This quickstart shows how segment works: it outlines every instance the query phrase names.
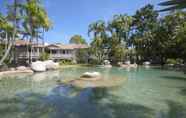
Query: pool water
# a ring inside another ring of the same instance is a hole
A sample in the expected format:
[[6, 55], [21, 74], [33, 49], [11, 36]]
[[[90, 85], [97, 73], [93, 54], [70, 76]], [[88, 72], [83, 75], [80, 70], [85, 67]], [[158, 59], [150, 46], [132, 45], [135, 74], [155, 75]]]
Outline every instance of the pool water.
[[[92, 67], [75, 67], [71, 68], [66, 68], [56, 71], [50, 71], [43, 73], [37, 73], [33, 75], [12, 75], [0, 78], [0, 118], [186, 118], [186, 76], [181, 72], [163, 70], [159, 68], [148, 68], [140, 67], [137, 69], [123, 69], [115, 67], [108, 69]], [[113, 88], [89, 88], [81, 90], [78, 90], [70, 86], [64, 85], [59, 85], [58, 80], [77, 78], [86, 71], [98, 71], [106, 78], [116, 77], [125, 78], [129, 79], [119, 87]]]

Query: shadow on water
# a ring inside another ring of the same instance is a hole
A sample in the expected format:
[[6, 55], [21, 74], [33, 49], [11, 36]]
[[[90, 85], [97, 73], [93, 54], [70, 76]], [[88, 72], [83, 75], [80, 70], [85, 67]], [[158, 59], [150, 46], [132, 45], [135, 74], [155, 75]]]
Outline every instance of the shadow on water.
[[[103, 88], [95, 89], [93, 89], [89, 88], [81, 91], [77, 91], [77, 92], [74, 96], [74, 90], [73, 90], [68, 87], [61, 87], [57, 86], [59, 87], [54, 88], [50, 94], [49, 95], [45, 95], [34, 93], [22, 93], [18, 94], [12, 98], [6, 99], [8, 98], [1, 98], [0, 101], [0, 113], [1, 117], [6, 118], [18, 117], [19, 118], [59, 118], [63, 117], [66, 118], [150, 118], [153, 114], [153, 110], [148, 108], [141, 105], [124, 103], [119, 103], [115, 97], [109, 94], [107, 90]], [[105, 98], [107, 98], [107, 102], [103, 102]]]
[[67, 96], [69, 95], [62, 95], [55, 90], [55, 91], [51, 100], [50, 103], [53, 103], [56, 108], [56, 113], [55, 118], [61, 118], [62, 116], [66, 118], [153, 118], [154, 113], [153, 110], [142, 105], [135, 104], [123, 103], [119, 102], [117, 97], [110, 94], [109, 93], [108, 89], [104, 88], [95, 88], [97, 89], [87, 88], [89, 89], [82, 90], [77, 96], [69, 97]]
[[181, 92], [181, 94], [186, 96], [186, 88], [182, 88], [180, 94]]
[[29, 93], [27, 92], [18, 94], [12, 98], [6, 99], [8, 98], [0, 98], [0, 117], [5, 118], [63, 118], [117, 118], [186, 118], [186, 108], [181, 104], [174, 102], [170, 101], [166, 101], [169, 108], [169, 112], [164, 115], [166, 117], [158, 117], [155, 110], [139, 104], [121, 102], [119, 98], [111, 94], [108, 89], [104, 88], [97, 88], [95, 89], [89, 88], [79, 91], [80, 90], [75, 90], [70, 87], [62, 86], [57, 86], [47, 95], [35, 93]]
[[186, 96], [186, 86], [184, 87], [178, 87], [176, 88], [180, 89], [179, 94], [182, 94], [180, 95]]
[[182, 104], [175, 102], [171, 101], [167, 101], [167, 102], [169, 109], [167, 118], [186, 118], [186, 106], [183, 106]]
[[186, 77], [182, 77], [172, 76], [160, 76], [165, 79], [175, 80], [179, 80], [186, 81]]
[[[52, 113], [53, 111], [52, 105], [51, 107], [50, 104], [46, 104], [43, 98], [41, 102], [41, 99], [43, 96], [39, 94], [35, 94], [31, 93], [32, 94], [24, 93], [22, 95], [22, 96], [18, 96], [11, 98], [1, 99], [0, 102], [0, 117], [5, 118], [41, 118], [41, 117], [45, 118], [49, 118], [48, 115], [48, 113]], [[24, 99], [23, 97], [24, 94], [25, 94]]]

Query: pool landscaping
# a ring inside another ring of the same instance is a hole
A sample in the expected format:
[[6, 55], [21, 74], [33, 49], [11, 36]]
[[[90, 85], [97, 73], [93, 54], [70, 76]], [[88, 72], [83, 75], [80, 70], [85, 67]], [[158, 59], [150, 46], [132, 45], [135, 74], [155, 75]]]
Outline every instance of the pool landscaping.
[[[61, 116], [68, 118], [74, 117], [81, 118], [100, 118], [104, 117], [113, 118], [124, 117], [131, 118], [171, 118], [184, 118], [186, 115], [186, 94], [185, 90], [186, 80], [184, 73], [179, 72], [164, 70], [157, 68], [150, 68], [138, 67], [137, 69], [131, 68], [130, 70], [117, 67], [110, 68], [88, 67], [69, 67], [58, 70], [41, 73], [37, 73], [30, 75], [17, 75], [1, 77], [0, 86], [0, 113], [3, 118], [18, 117], [25, 117], [29, 118], [34, 117], [57, 118]], [[118, 87], [94, 87], [90, 87], [81, 89], [77, 89], [70, 85], [59, 84], [59, 81], [68, 80], [80, 77], [83, 72], [92, 72], [96, 71], [101, 73], [104, 78], [110, 79], [114, 76], [120, 78], [129, 78]]]

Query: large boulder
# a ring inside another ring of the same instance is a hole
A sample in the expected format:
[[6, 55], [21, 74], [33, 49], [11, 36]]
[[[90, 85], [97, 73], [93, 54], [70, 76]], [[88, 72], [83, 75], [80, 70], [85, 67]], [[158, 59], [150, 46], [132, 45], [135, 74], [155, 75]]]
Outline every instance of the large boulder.
[[142, 64], [145, 65], [149, 65], [152, 64], [148, 61], [146, 61]]
[[127, 65], [130, 65], [132, 63], [129, 61], [125, 61], [126, 66]]
[[46, 64], [45, 63], [40, 61], [35, 61], [37, 62], [32, 62], [31, 67], [32, 70], [36, 72], [42, 72], [46, 71]]
[[98, 78], [102, 75], [98, 72], [86, 72], [82, 74], [81, 78]]
[[58, 68], [59, 66], [59, 64], [54, 62], [55, 61], [49, 60], [43, 62], [45, 65], [47, 70], [54, 70]]
[[103, 64], [104, 62], [104, 65], [110, 65], [110, 61], [108, 60], [104, 60]]

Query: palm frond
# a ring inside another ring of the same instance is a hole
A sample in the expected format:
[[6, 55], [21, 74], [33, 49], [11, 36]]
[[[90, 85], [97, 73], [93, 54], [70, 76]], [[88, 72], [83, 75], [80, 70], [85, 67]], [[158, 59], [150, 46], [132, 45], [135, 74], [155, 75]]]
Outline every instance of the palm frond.
[[175, 5], [181, 4], [186, 2], [186, 0], [169, 0], [171, 1], [167, 1], [159, 3], [160, 6], [164, 6]]
[[186, 8], [186, 0], [168, 0], [170, 1], [162, 2], [158, 5], [162, 6], [166, 6], [168, 7], [160, 10], [158, 11], [160, 12], [167, 11], [179, 9], [183, 9]]

